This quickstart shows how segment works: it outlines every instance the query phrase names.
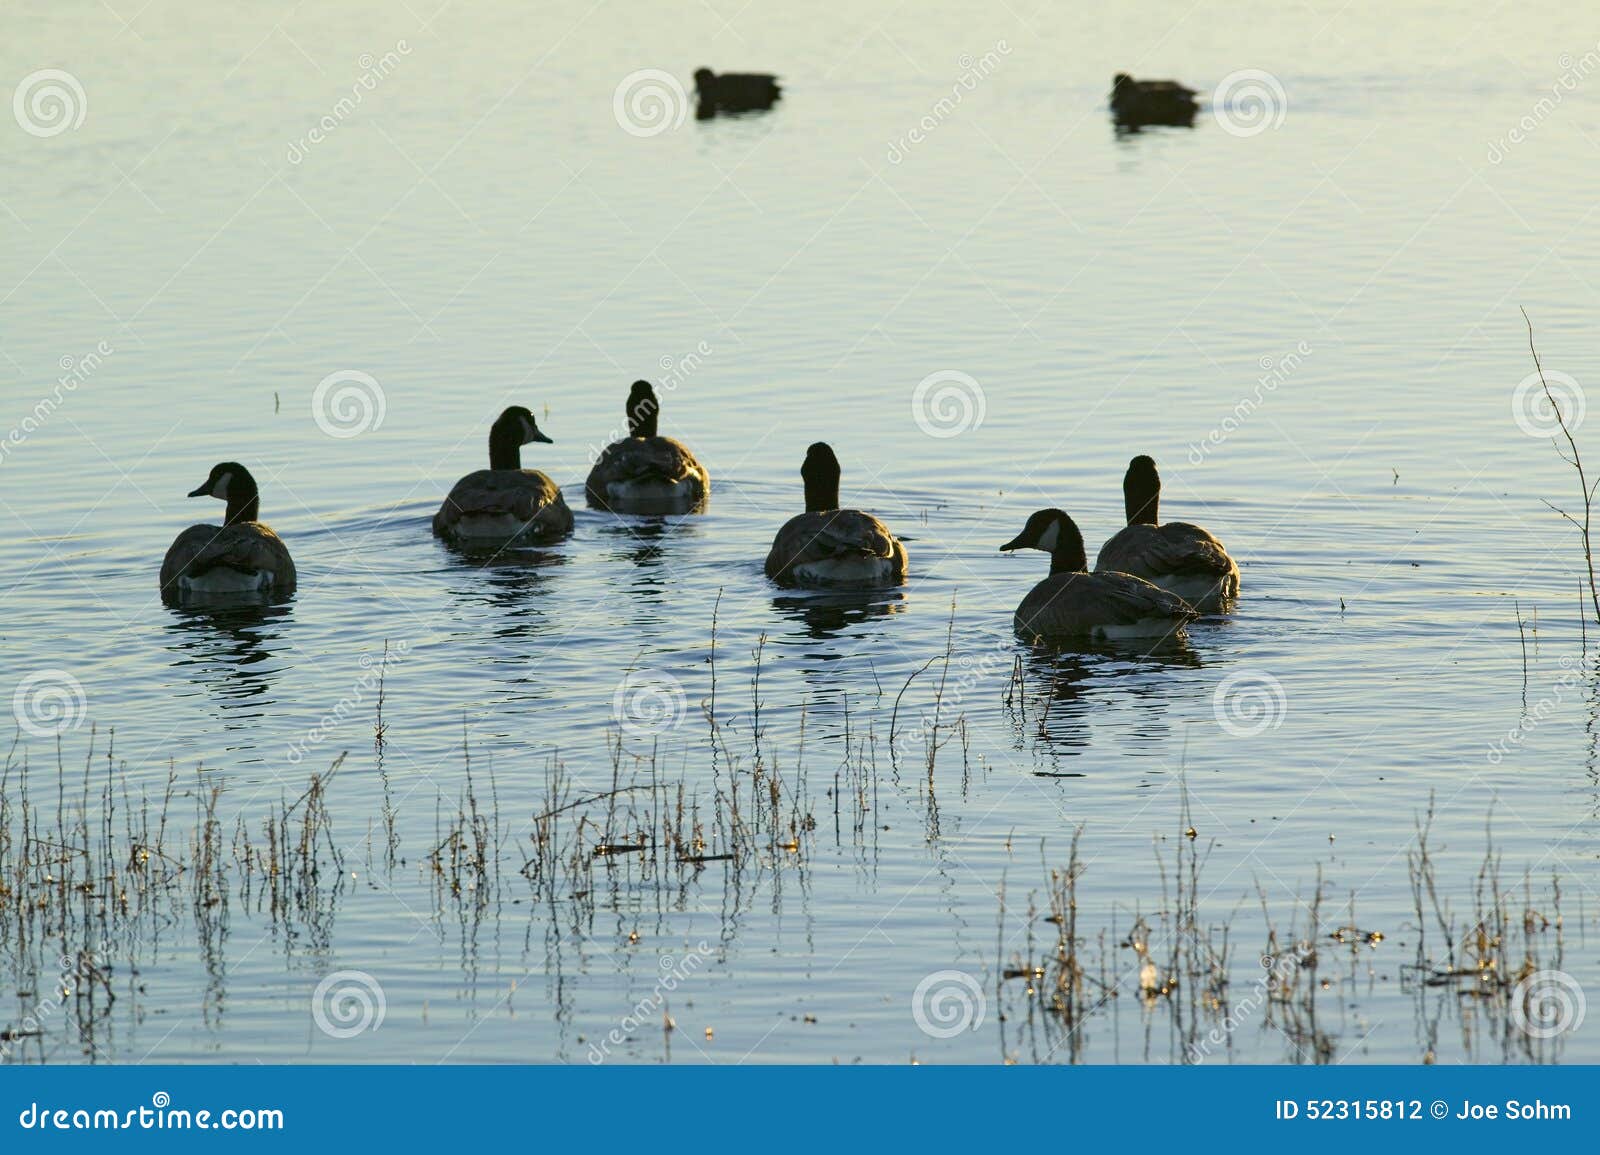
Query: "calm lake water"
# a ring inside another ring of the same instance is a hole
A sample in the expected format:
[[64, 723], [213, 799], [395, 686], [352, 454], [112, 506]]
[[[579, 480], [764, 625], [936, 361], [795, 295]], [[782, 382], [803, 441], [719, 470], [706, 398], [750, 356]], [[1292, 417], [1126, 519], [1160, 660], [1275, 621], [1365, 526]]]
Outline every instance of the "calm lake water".
[[[1571, 1004], [1597, 989], [1597, 677], [1581, 636], [1578, 538], [1543, 501], [1572, 505], [1576, 486], [1528, 403], [1526, 306], [1555, 387], [1582, 399], [1595, 348], [1600, 56], [1592, 21], [1554, 2], [1480, 11], [1444, 6], [1019, 8], [458, 3], [118, 8], [76, 0], [33, 13], [0, 47], [4, 86], [57, 87], [56, 121], [21, 97], [0, 133], [0, 427], [0, 680], [21, 718], [6, 773], [8, 860], [31, 846], [32, 873], [0, 879], [0, 1054], [8, 1061], [1231, 1062], [1600, 1061], [1600, 1015], [1544, 1038], [1519, 1027], [1514, 983], [1536, 970]], [[1120, 474], [1135, 452], [1162, 464], [1167, 516], [1206, 524], [1240, 561], [1245, 597], [1176, 652], [1033, 656], [1011, 637], [1011, 612], [1048, 562], [996, 552], [1037, 507], [1067, 508], [1095, 550], [1121, 519]], [[163, 608], [155, 573], [175, 533], [222, 510], [182, 496], [224, 459], [247, 463], [301, 574], [286, 608], [217, 618]], [[461, 561], [430, 538], [429, 518], [456, 477], [485, 465], [487, 425], [509, 403], [530, 406], [555, 442], [524, 453], [563, 485], [578, 521], [570, 542], [488, 567]], [[801, 506], [799, 460], [818, 438], [840, 453], [845, 501], [878, 512], [907, 542], [913, 575], [902, 591], [851, 603], [776, 591], [760, 569], [774, 530]], [[664, 429], [693, 445], [714, 479], [705, 516], [632, 520], [585, 509], [581, 483], [637, 376], [666, 382]], [[1114, 70], [1214, 88], [1247, 69], [1192, 127], [1115, 135], [1103, 105]], [[673, 91], [700, 65], [777, 71], [786, 93], [772, 114], [699, 122]], [[1050, 1009], [1058, 932], [1048, 893], [1079, 829], [1077, 1010]], [[285, 895], [271, 898], [267, 820], [301, 833], [320, 800], [324, 821]], [[139, 811], [157, 815], [172, 774], [164, 873], [129, 876]], [[661, 830], [680, 802], [700, 818], [706, 861], [679, 865]], [[1419, 924], [1409, 864], [1431, 799], [1433, 890]], [[562, 806], [560, 866], [539, 876], [534, 817]], [[1478, 935], [1489, 849], [1501, 862], [1504, 923]], [[480, 872], [454, 822], [476, 805], [490, 850]], [[221, 863], [192, 838], [212, 789]], [[108, 857], [71, 842], [80, 811]], [[1502, 952], [1488, 979], [1443, 976]], [[645, 830], [645, 852], [593, 853]], [[302, 795], [342, 755], [322, 799]], [[329, 389], [369, 404], [332, 412]]]

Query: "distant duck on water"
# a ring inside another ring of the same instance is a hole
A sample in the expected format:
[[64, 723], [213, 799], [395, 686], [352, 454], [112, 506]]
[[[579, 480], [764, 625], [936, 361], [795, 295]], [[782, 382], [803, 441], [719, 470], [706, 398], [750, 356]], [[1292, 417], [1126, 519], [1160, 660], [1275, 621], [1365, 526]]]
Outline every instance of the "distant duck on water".
[[1222, 609], [1240, 593], [1240, 569], [1217, 538], [1199, 526], [1181, 522], [1159, 523], [1161, 481], [1153, 458], [1141, 454], [1131, 460], [1123, 481], [1127, 526], [1102, 545], [1095, 566], [1096, 570], [1133, 574], [1181, 597], [1200, 610], [1213, 613]]
[[541, 471], [521, 468], [520, 447], [530, 443], [553, 443], [539, 428], [531, 411], [520, 405], [505, 409], [492, 426], [489, 435], [490, 468], [466, 474], [454, 486], [433, 518], [433, 532], [440, 537], [467, 548], [496, 548], [548, 542], [568, 535], [573, 527], [573, 516], [555, 482]]
[[1109, 100], [1113, 116], [1118, 125], [1131, 128], [1160, 125], [1190, 127], [1198, 110], [1195, 91], [1173, 80], [1137, 80], [1125, 73], [1119, 73], [1114, 76]]
[[878, 589], [903, 583], [907, 570], [907, 554], [904, 546], [879, 519], [863, 511], [839, 509], [840, 466], [834, 451], [825, 442], [811, 444], [801, 468], [807, 511], [789, 520], [777, 533], [765, 564], [766, 576], [783, 585], [832, 589]]
[[1158, 639], [1178, 634], [1185, 623], [1199, 616], [1183, 599], [1128, 573], [1086, 572], [1086, 557], [1082, 535], [1072, 518], [1058, 508], [1034, 512], [1019, 535], [999, 548], [1003, 551], [1038, 549], [1051, 554], [1051, 573], [1032, 588], [1019, 605], [1014, 616], [1015, 633], [1029, 641], [1074, 638], [1109, 641], [1128, 639]]
[[642, 380], [634, 382], [625, 405], [630, 435], [607, 446], [596, 461], [586, 480], [586, 494], [591, 505], [624, 513], [681, 513], [703, 508], [710, 488], [709, 475], [684, 443], [658, 434], [660, 402], [651, 383]]
[[298, 580], [295, 567], [286, 545], [269, 526], [259, 521], [259, 494], [257, 484], [247, 469], [237, 462], [222, 462], [213, 467], [205, 482], [188, 493], [189, 497], [210, 496], [227, 502], [223, 525], [196, 524], [180, 533], [165, 555], [160, 572], [160, 588], [163, 601], [174, 604], [193, 598], [250, 596], [271, 598], [286, 597], [294, 592]]
[[781, 95], [781, 87], [774, 75], [761, 73], [729, 73], [717, 74], [703, 66], [694, 73], [699, 117], [704, 120], [720, 112], [734, 113], [770, 109]]

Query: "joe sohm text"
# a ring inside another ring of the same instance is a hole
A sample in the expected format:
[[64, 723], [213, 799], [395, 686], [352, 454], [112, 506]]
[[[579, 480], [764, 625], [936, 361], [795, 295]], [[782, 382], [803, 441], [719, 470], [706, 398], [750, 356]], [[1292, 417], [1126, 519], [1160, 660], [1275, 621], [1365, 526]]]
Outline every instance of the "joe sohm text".
[[1274, 1101], [1275, 1119], [1283, 1120], [1443, 1120], [1515, 1122], [1534, 1121], [1569, 1121], [1574, 1117], [1569, 1104], [1509, 1099], [1499, 1103], [1479, 1103], [1468, 1099], [1452, 1103], [1439, 1099], [1428, 1101], [1417, 1099], [1320, 1099], [1300, 1100], [1280, 1099]]

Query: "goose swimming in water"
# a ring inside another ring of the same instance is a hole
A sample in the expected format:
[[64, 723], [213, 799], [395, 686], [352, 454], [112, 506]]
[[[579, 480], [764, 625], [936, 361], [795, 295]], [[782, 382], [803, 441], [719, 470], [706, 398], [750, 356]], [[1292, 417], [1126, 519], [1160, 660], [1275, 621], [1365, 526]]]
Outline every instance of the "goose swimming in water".
[[683, 442], [657, 434], [660, 402], [649, 381], [635, 381], [626, 402], [629, 436], [604, 448], [586, 480], [586, 494], [591, 505], [626, 513], [679, 513], [703, 507], [709, 491], [709, 474]]
[[1137, 80], [1124, 73], [1114, 75], [1109, 104], [1117, 124], [1136, 128], [1144, 125], [1191, 126], [1198, 110], [1195, 91], [1173, 80]]
[[1003, 551], [1035, 548], [1052, 554], [1050, 574], [1028, 593], [1015, 612], [1015, 632], [1026, 640], [1079, 637], [1111, 641], [1136, 638], [1160, 638], [1177, 634], [1186, 622], [1199, 616], [1183, 599], [1131, 574], [1111, 572], [1088, 573], [1082, 535], [1071, 517], [1057, 508], [1034, 512], [1017, 538], [999, 547]]
[[839, 509], [840, 465], [829, 445], [818, 441], [809, 447], [801, 469], [807, 511], [789, 520], [777, 533], [765, 564], [766, 576], [783, 585], [840, 589], [875, 589], [901, 584], [907, 575], [907, 550], [879, 519], [863, 511]]
[[760, 73], [731, 73], [717, 74], [708, 68], [702, 67], [694, 72], [699, 118], [708, 118], [718, 112], [740, 112], [770, 109], [781, 95], [781, 87], [773, 75]]
[[497, 418], [489, 433], [490, 468], [465, 475], [455, 485], [432, 520], [434, 534], [464, 547], [495, 548], [549, 541], [568, 535], [573, 527], [573, 516], [555, 482], [541, 471], [521, 468], [520, 447], [531, 442], [552, 443], [552, 439], [540, 431], [531, 411], [521, 406], [510, 406]]
[[1102, 545], [1095, 566], [1096, 571], [1112, 571], [1133, 574], [1180, 596], [1197, 609], [1208, 612], [1219, 611], [1240, 592], [1240, 570], [1219, 540], [1199, 526], [1180, 522], [1159, 523], [1160, 478], [1152, 457], [1141, 455], [1131, 459], [1123, 484], [1128, 525]]
[[259, 521], [259, 494], [256, 482], [247, 469], [234, 461], [215, 464], [205, 482], [188, 493], [188, 497], [210, 496], [227, 502], [223, 525], [196, 524], [181, 532], [166, 553], [160, 572], [160, 587], [162, 599], [171, 605], [190, 597], [249, 594], [283, 598], [295, 592], [297, 573], [287, 547], [270, 527]]

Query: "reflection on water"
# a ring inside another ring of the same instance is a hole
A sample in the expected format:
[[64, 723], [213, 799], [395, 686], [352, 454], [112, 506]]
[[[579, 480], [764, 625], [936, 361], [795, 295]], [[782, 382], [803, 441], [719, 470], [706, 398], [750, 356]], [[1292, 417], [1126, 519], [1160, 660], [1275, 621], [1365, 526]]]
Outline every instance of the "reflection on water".
[[258, 605], [219, 602], [206, 607], [191, 600], [180, 607], [167, 607], [168, 650], [173, 654], [172, 665], [198, 686], [221, 699], [224, 709], [235, 710], [269, 693], [282, 667], [276, 660], [278, 650], [287, 644], [285, 628], [291, 620], [292, 604]]
[[[867, 592], [825, 591], [780, 594], [772, 597], [772, 607], [781, 616], [803, 625], [807, 636], [814, 641], [831, 641], [839, 638], [851, 628], [904, 612], [907, 607], [905, 595], [897, 590]], [[827, 662], [842, 656], [835, 648], [807, 650], [805, 655], [808, 660]]]
[[1204, 662], [1183, 638], [1170, 638], [1154, 644], [1099, 643], [1064, 649], [1030, 647], [1021, 656], [1016, 673], [1021, 685], [1008, 688], [1008, 706], [1014, 709], [1014, 726], [1053, 753], [1082, 754], [1094, 747], [1094, 722], [1097, 709], [1112, 705], [1129, 709], [1133, 721], [1125, 730], [1126, 753], [1135, 754], [1165, 739], [1170, 727], [1166, 717], [1169, 697], [1183, 694], [1182, 684], [1171, 676], [1176, 671], [1202, 669]]
[[447, 547], [454, 556], [458, 570], [467, 580], [449, 584], [452, 597], [461, 603], [486, 607], [494, 624], [492, 635], [504, 639], [534, 637], [546, 631], [550, 624], [548, 592], [570, 559], [565, 552], [535, 547], [524, 547], [491, 551], [463, 551], [456, 547]]

